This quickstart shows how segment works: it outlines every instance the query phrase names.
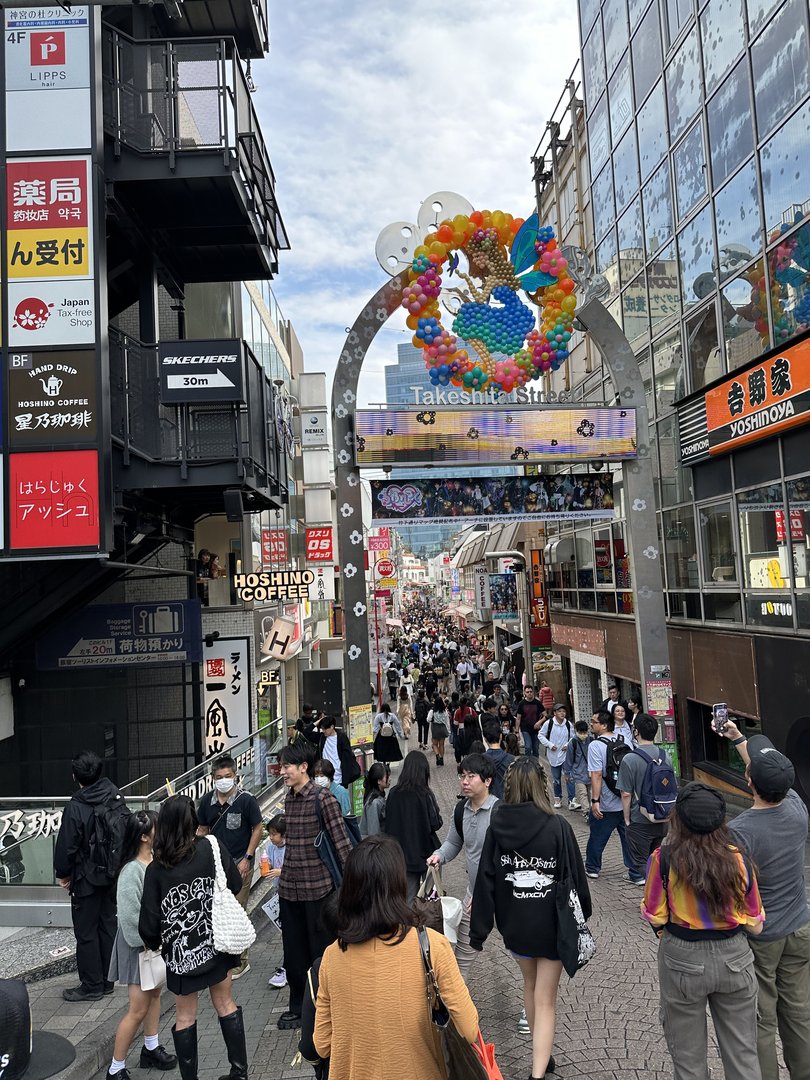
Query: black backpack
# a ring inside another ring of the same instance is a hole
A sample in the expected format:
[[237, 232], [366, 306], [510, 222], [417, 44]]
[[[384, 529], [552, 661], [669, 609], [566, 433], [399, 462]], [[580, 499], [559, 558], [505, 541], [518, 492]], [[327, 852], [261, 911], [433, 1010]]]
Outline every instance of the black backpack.
[[88, 836], [89, 842], [89, 853], [86, 878], [89, 884], [98, 887], [110, 885], [114, 882], [120, 867], [122, 846], [127, 819], [132, 812], [119, 792], [105, 802], [93, 806]]
[[[548, 722], [545, 728], [544, 737], [549, 740], [550, 737], [550, 733], [554, 722], [552, 717]], [[574, 736], [574, 730], [570, 720], [566, 720], [568, 734], [569, 743]]]
[[418, 722], [426, 722], [430, 709], [430, 703], [425, 699], [416, 698], [414, 709], [415, 717]]
[[467, 802], [466, 798], [459, 798], [454, 809], [453, 820], [456, 831], [463, 842], [464, 837], [463, 820], [464, 810]]
[[515, 759], [513, 755], [509, 754], [504, 754], [495, 765], [495, 775], [492, 782], [490, 790], [498, 799], [502, 799], [504, 795], [505, 779], [508, 768]]
[[613, 739], [602, 736], [597, 740], [606, 746], [606, 760], [603, 772], [603, 778], [609, 789], [614, 795], [619, 795], [618, 780], [619, 769], [622, 761], [627, 754], [632, 752], [632, 747], [624, 742], [624, 737], [620, 735]]

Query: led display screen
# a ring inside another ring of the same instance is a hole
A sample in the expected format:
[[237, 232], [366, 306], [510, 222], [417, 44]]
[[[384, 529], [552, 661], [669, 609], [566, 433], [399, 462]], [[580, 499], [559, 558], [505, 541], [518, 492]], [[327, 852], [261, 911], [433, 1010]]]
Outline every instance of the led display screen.
[[527, 408], [489, 409], [358, 410], [355, 417], [356, 463], [360, 466], [443, 465], [447, 464], [496, 465], [500, 464], [628, 459], [636, 456], [636, 410], [616, 407], [586, 407], [536, 406]]

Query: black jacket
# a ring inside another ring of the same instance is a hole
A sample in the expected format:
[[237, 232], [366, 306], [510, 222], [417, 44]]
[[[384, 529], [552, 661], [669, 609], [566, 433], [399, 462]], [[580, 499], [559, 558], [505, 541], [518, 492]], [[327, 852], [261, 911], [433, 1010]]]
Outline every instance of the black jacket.
[[383, 830], [399, 841], [404, 853], [407, 872], [424, 874], [426, 870], [426, 859], [441, 845], [436, 834], [443, 824], [435, 797], [429, 789], [425, 795], [413, 790], [401, 790], [398, 785], [391, 789], [388, 795]]
[[[615, 705], [620, 705], [624, 707], [627, 720], [631, 721], [631, 715], [628, 703], [625, 701], [620, 699], [615, 702]], [[612, 713], [612, 711], [609, 707], [610, 699], [608, 698], [603, 700], [599, 707], [599, 711], [607, 711]]]
[[585, 918], [591, 916], [591, 897], [580, 851], [570, 824], [561, 816], [544, 813], [532, 803], [514, 804], [498, 802], [493, 809], [479, 864], [472, 904], [470, 938], [472, 947], [480, 950], [495, 921], [508, 950], [522, 956], [556, 958], [556, 915], [554, 882], [560, 878], [560, 861], [565, 844], [565, 858], [576, 886]]
[[[361, 770], [348, 738], [344, 731], [338, 729], [336, 732], [338, 753], [341, 764], [342, 778], [342, 786], [348, 788], [350, 784], [357, 780], [361, 774]], [[317, 742], [318, 754], [322, 759], [326, 739], [326, 735], [320, 734]]]
[[94, 807], [122, 797], [117, 787], [107, 777], [102, 777], [94, 783], [80, 789], [65, 806], [54, 852], [54, 871], [57, 878], [71, 878], [71, 896], [91, 896], [97, 887], [86, 881], [90, 867], [90, 824], [94, 815]]

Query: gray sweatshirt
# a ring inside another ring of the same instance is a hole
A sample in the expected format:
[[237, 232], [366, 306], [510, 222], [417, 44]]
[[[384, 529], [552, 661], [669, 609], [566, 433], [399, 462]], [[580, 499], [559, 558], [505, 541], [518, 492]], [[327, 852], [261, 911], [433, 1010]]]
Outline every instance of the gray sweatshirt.
[[443, 865], [452, 861], [464, 848], [469, 882], [468, 888], [469, 894], [473, 892], [484, 841], [489, 825], [491, 810], [498, 800], [494, 795], [489, 795], [483, 805], [476, 811], [472, 807], [469, 799], [465, 800], [463, 815], [463, 841], [456, 830], [454, 817], [451, 817], [450, 826], [446, 840], [434, 854], [438, 854]]
[[146, 865], [133, 858], [121, 870], [118, 878], [116, 895], [118, 923], [125, 941], [129, 946], [144, 948], [144, 943], [139, 934], [138, 929]]

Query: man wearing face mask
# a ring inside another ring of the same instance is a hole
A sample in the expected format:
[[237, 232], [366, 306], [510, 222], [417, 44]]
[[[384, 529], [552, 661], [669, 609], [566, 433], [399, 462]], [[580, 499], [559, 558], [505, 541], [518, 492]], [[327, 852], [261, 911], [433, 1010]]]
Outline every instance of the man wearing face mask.
[[[226, 755], [218, 758], [214, 763], [212, 773], [214, 793], [202, 797], [197, 808], [199, 827], [197, 832], [198, 836], [215, 835], [224, 844], [242, 876], [243, 886], [237, 897], [242, 907], [246, 906], [252, 881], [255, 852], [262, 836], [262, 814], [257, 800], [249, 793], [240, 789], [237, 782], [236, 763], [232, 757]], [[232, 972], [232, 979], [239, 979], [249, 968], [248, 954], [246, 950], [242, 955], [239, 967]]]

